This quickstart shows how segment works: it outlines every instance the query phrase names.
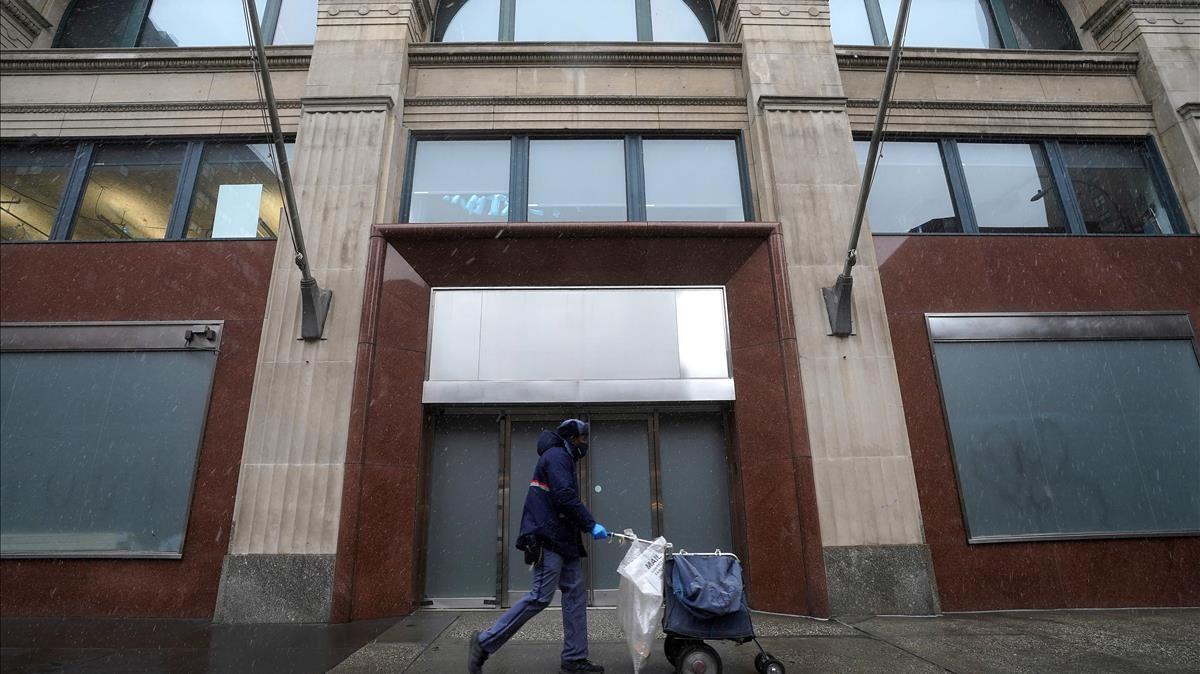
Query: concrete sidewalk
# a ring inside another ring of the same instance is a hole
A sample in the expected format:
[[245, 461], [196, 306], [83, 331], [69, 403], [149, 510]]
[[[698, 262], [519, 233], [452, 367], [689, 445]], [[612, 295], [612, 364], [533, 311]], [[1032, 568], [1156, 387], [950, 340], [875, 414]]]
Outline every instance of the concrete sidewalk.
[[[755, 614], [755, 627], [764, 647], [785, 663], [789, 672], [1200, 672], [1200, 609], [1150, 609], [1144, 610], [1058, 611], [953, 614], [934, 617], [868, 617], [827, 621]], [[78, 671], [83, 672], [323, 672], [330, 669], [338, 674], [373, 672], [443, 673], [465, 671], [466, 640], [473, 631], [493, 622], [498, 611], [441, 612], [423, 611], [401, 620], [366, 621], [344, 625], [216, 625], [195, 621], [5, 619], [0, 622], [0, 669], [6, 672]], [[487, 674], [557, 672], [561, 642], [560, 613], [551, 608], [533, 620], [484, 667]], [[613, 672], [631, 672], [630, 660], [613, 610], [589, 610], [590, 656]], [[754, 647], [715, 642], [729, 673], [753, 673]], [[673, 670], [658, 647], [642, 671], [648, 674], [667, 674]]]

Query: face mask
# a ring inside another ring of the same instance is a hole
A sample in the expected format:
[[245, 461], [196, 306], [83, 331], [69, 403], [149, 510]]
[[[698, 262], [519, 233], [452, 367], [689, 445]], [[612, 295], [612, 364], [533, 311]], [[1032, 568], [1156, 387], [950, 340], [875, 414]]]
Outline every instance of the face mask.
[[582, 444], [574, 441], [570, 441], [570, 450], [572, 454], [577, 460], [583, 458], [587, 453], [589, 448], [589, 444]]

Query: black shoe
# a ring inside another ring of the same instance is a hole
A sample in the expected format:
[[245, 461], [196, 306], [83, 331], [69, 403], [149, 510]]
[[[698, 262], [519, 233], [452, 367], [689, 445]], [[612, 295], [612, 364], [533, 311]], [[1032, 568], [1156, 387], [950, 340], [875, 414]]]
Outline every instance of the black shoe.
[[562, 663], [560, 670], [560, 674], [571, 674], [581, 672], [601, 674], [605, 671], [603, 667], [597, 664], [591, 662], [587, 659], [582, 659]]
[[469, 674], [481, 674], [483, 665], [489, 656], [483, 649], [479, 639], [480, 634], [478, 631], [473, 633], [470, 638], [468, 660], [468, 670]]

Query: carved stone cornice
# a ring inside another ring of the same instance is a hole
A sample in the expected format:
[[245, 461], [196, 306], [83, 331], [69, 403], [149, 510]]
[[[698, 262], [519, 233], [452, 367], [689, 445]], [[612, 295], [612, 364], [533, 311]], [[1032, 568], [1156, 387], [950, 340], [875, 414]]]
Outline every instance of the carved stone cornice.
[[1200, 10], [1200, 3], [1196, 0], [1109, 0], [1091, 15], [1081, 26], [1081, 30], [1089, 31], [1094, 35], [1101, 35], [1107, 31], [1128, 11], [1144, 9], [1163, 9], [1168, 10], [1183, 9]]
[[[906, 49], [901, 58], [900, 71], [1021, 74], [1136, 75], [1139, 59], [1137, 54], [1101, 52], [1060, 51], [972, 50], [959, 50], [951, 51]], [[838, 47], [836, 51], [839, 68], [845, 70], [863, 70], [884, 72], [890, 51], [885, 47]]]
[[745, 98], [723, 96], [701, 97], [641, 96], [465, 96], [463, 97], [422, 97], [406, 98], [403, 104], [407, 107], [507, 106], [718, 106], [746, 106]]
[[[924, 110], [997, 112], [1017, 112], [1086, 113], [1127, 113], [1152, 115], [1152, 106], [1148, 104], [1120, 103], [1109, 104], [1101, 103], [1045, 102], [1009, 101], [966, 101], [920, 100], [893, 100], [890, 107], [894, 110], [898, 108]], [[849, 99], [847, 103], [849, 108], [863, 108], [876, 109], [879, 104], [878, 99]]]
[[845, 112], [847, 105], [848, 99], [844, 97], [804, 97], [782, 96], [759, 96], [757, 103], [759, 108], [765, 111], [782, 112]]
[[1191, 102], [1181, 105], [1177, 110], [1177, 112], [1181, 118], [1200, 118], [1200, 102]]
[[347, 97], [304, 97], [301, 101], [304, 112], [317, 114], [328, 113], [339, 113], [386, 112], [394, 108], [394, 99], [388, 95], [373, 95], [371, 96]]
[[550, 45], [487, 43], [423, 43], [409, 46], [409, 64], [413, 67], [496, 66], [604, 66], [625, 67], [644, 66], [742, 68], [742, 50], [740, 45], [715, 43], [702, 46], [658, 44], [646, 45], [626, 43], [565, 43]]
[[[191, 71], [214, 72], [228, 72], [249, 71], [254, 63], [247, 48], [213, 48], [80, 50], [55, 49], [41, 50], [7, 51], [0, 53], [0, 74], [8, 75], [72, 73], [108, 73], [187, 72]], [[272, 71], [308, 70], [311, 59], [312, 46], [268, 47], [267, 62]]]
[[[130, 114], [152, 112], [181, 112], [247, 110], [265, 110], [265, 106], [259, 101], [186, 101], [184, 102], [134, 102], [55, 104], [50, 103], [32, 104], [16, 104], [0, 105], [0, 114], [65, 114], [110, 113]], [[302, 105], [300, 100], [278, 100], [277, 107], [281, 109], [299, 109]]]
[[0, 0], [0, 10], [7, 14], [24, 29], [28, 36], [32, 39], [45, 30], [51, 27], [51, 23], [45, 19], [39, 11], [33, 7], [25, 0]]

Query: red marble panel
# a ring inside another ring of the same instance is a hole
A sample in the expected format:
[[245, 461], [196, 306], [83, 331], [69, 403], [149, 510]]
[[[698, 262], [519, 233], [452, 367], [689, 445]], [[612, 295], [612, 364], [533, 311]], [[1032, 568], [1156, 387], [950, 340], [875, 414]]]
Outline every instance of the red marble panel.
[[780, 341], [779, 317], [774, 310], [774, 289], [769, 246], [764, 242], [759, 247], [727, 282], [726, 287], [730, 341], [734, 349]]
[[35, 321], [65, 321], [225, 320], [225, 326], [200, 452], [183, 555], [181, 560], [0, 560], [0, 616], [94, 616], [208, 618], [212, 616], [222, 563], [227, 548], [274, 246], [274, 241], [133, 242], [127, 243], [0, 244], [0, 320], [16, 322]]
[[355, 573], [353, 583], [353, 600], [352, 619], [358, 620], [405, 614], [413, 610], [416, 561], [414, 541], [417, 497], [416, 471], [410, 466], [366, 465], [362, 477], [361, 517], [359, 521]]
[[796, 612], [798, 607], [808, 607], [805, 589], [806, 574], [796, 567], [805, 560], [800, 528], [800, 515], [797, 511], [798, 502], [793, 478], [794, 468], [792, 459], [785, 459], [741, 464], [740, 474], [747, 542], [746, 559], [749, 575], [749, 589], [751, 604], [758, 610], [781, 612]]
[[924, 320], [924, 313], [991, 312], [1188, 311], [1194, 326], [1200, 326], [1200, 237], [911, 236], [875, 238], [927, 541], [931, 549], [943, 610], [1120, 606], [1195, 605], [1200, 602], [1200, 538], [1125, 539], [968, 545], [950, 446]]
[[427, 328], [429, 317], [429, 286], [393, 246], [385, 246], [381, 291], [378, 297], [379, 307], [379, 324], [375, 338], [376, 342], [398, 348], [424, 352], [427, 347]]
[[339, 520], [338, 539], [335, 563], [330, 616], [330, 622], [345, 622], [350, 620], [353, 603], [353, 592], [354, 572], [358, 552], [357, 543], [361, 505], [363, 465], [359, 463], [346, 463], [343, 475], [343, 489]]
[[369, 416], [367, 423], [365, 463], [374, 464], [411, 465], [422, 442], [423, 409], [421, 400], [425, 366], [425, 354], [396, 348], [380, 346], [376, 353], [376, 368], [370, 393]]
[[737, 399], [733, 405], [737, 423], [741, 460], [748, 463], [788, 458], [792, 456], [793, 439], [788, 400], [785, 392], [786, 380], [780, 342], [772, 342], [749, 347], [732, 349], [732, 359]]

